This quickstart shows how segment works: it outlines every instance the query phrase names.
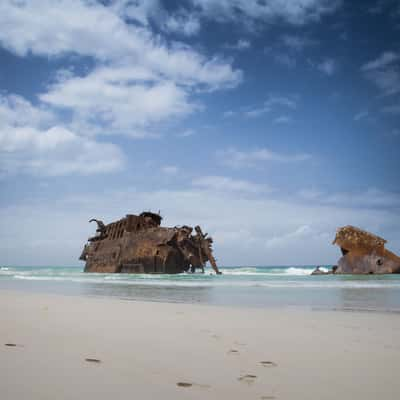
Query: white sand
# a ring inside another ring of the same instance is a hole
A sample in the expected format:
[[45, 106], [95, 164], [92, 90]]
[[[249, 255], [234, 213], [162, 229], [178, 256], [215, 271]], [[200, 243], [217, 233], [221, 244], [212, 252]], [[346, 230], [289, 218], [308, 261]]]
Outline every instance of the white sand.
[[[87, 298], [0, 291], [0, 399], [38, 399], [42, 400], [79, 399], [247, 399], [400, 399], [400, 318], [399, 314], [307, 311], [268, 309], [244, 309], [196, 305], [130, 302], [111, 299]], [[178, 382], [193, 383], [192, 387], [177, 387]], [[85, 358], [99, 358], [100, 363], [86, 362]], [[262, 360], [275, 363], [262, 366]], [[13, 342], [15, 347], [4, 346]], [[241, 379], [245, 375], [256, 376]]]

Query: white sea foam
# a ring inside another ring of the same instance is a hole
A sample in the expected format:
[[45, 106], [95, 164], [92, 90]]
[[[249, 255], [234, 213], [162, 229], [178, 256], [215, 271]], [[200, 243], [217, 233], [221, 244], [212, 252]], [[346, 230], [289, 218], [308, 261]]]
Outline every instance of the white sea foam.
[[16, 279], [34, 281], [44, 281], [63, 282], [86, 283], [116, 285], [166, 287], [181, 287], [200, 288], [209, 287], [246, 288], [255, 287], [259, 288], [300, 289], [343, 288], [363, 289], [383, 288], [381, 289], [395, 288], [400, 289], [400, 281], [384, 281], [380, 282], [374, 281], [315, 281], [309, 280], [300, 282], [295, 280], [279, 281], [269, 281], [235, 280], [237, 281], [218, 279], [205, 279], [201, 280], [195, 279], [149, 279], [127, 279], [121, 275], [115, 276], [97, 276], [81, 274], [81, 277], [75, 276], [38, 276], [16, 275], [13, 277]]
[[[297, 276], [310, 275], [314, 269], [312, 268], [291, 267], [285, 268], [281, 268], [259, 269], [255, 267], [250, 267], [246, 268], [222, 268], [221, 271], [224, 275], [247, 276], [286, 276], [290, 275]], [[325, 267], [320, 269], [324, 271], [328, 271]]]

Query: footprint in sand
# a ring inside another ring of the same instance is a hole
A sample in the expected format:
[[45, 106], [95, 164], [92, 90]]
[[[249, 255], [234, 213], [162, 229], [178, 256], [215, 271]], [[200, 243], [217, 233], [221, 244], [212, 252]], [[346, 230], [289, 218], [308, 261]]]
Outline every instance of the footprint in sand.
[[249, 385], [253, 384], [255, 381], [257, 377], [256, 375], [248, 374], [244, 375], [243, 375], [238, 378], [238, 381], [243, 382]]
[[260, 364], [265, 367], [275, 367], [278, 365], [275, 362], [271, 361], [261, 361]]
[[178, 382], [175, 384], [179, 387], [185, 388], [196, 387], [206, 389], [210, 388], [210, 386], [208, 385], [194, 383], [188, 382]]
[[92, 363], [101, 363], [101, 360], [93, 358], [85, 358], [85, 361]]
[[192, 383], [186, 382], [179, 382], [176, 384], [178, 387], [189, 388], [187, 387], [192, 387], [193, 385]]

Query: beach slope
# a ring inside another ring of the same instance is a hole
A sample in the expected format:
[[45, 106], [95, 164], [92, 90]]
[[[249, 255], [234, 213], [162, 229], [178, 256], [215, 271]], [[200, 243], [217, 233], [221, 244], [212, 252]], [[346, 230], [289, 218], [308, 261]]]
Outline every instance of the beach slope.
[[147, 303], [110, 299], [0, 291], [0, 380], [1, 400], [86, 399], [159, 399], [308, 399], [398, 399], [400, 394], [400, 379], [396, 376], [400, 359], [400, 315], [395, 313], [296, 310], [279, 308], [252, 309], [183, 304]]

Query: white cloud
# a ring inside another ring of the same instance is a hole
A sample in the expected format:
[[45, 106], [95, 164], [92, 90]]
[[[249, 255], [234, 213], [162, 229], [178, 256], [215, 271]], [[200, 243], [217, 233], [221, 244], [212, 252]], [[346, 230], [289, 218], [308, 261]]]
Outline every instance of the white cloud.
[[279, 153], [266, 148], [262, 148], [246, 152], [237, 150], [233, 148], [229, 148], [229, 149], [217, 152], [217, 157], [222, 164], [235, 168], [248, 167], [253, 167], [260, 163], [271, 162], [291, 163], [292, 162], [302, 162], [311, 159], [311, 155], [303, 153], [299, 154], [291, 154], [291, 155]]
[[320, 71], [327, 76], [332, 76], [337, 70], [337, 63], [334, 59], [328, 58], [318, 63], [314, 66]]
[[192, 129], [187, 129], [177, 135], [178, 137], [185, 138], [192, 136], [193, 136], [197, 133]]
[[[107, 6], [97, 2], [89, 2], [82, 0], [61, 1], [43, 0], [34, 3], [22, 0], [18, 2], [5, 1], [0, 4], [0, 44], [22, 57], [30, 53], [43, 56], [62, 56], [68, 53], [92, 57], [95, 61], [95, 68], [84, 76], [74, 76], [71, 72], [58, 74], [56, 81], [40, 96], [41, 100], [56, 107], [68, 108], [72, 113], [73, 128], [90, 134], [103, 133], [122, 133], [137, 137], [157, 136], [157, 123], [188, 114], [197, 108], [190, 98], [198, 90], [213, 90], [235, 87], [242, 79], [242, 71], [233, 69], [231, 63], [218, 57], [207, 57], [182, 43], [174, 42], [168, 43], [150, 31], [145, 16], [159, 4], [153, 1], [148, 7], [142, 0], [138, 2], [116, 1]], [[127, 19], [139, 20], [143, 26], [126, 22]]]
[[386, 51], [381, 54], [378, 58], [367, 63], [362, 66], [361, 69], [363, 71], [369, 71], [378, 69], [383, 68], [391, 64], [396, 61], [400, 58], [399, 54], [391, 51]]
[[252, 46], [251, 45], [250, 41], [244, 39], [240, 39], [234, 44], [226, 44], [225, 47], [229, 49], [238, 50], [240, 50], [239, 51], [248, 49]]
[[268, 185], [256, 183], [224, 176], [205, 176], [194, 179], [192, 182], [193, 186], [216, 192], [239, 192], [247, 194], [251, 194], [269, 192], [272, 190]]
[[192, 13], [181, 11], [174, 14], [166, 15], [165, 14], [163, 28], [166, 32], [181, 34], [185, 36], [192, 36], [197, 34], [200, 30], [201, 26], [200, 21], [198, 16]]
[[258, 117], [271, 111], [275, 108], [283, 107], [293, 110], [297, 108], [297, 101], [296, 96], [287, 97], [283, 96], [278, 96], [270, 95], [268, 99], [264, 103], [261, 107], [257, 107], [246, 111], [244, 113], [245, 116], [253, 118]]
[[109, 6], [122, 18], [132, 20], [145, 26], [149, 24], [151, 18], [157, 18], [160, 13], [162, 6], [159, 0], [113, 0]]
[[309, 38], [305, 36], [295, 35], [282, 35], [281, 40], [283, 45], [291, 50], [298, 52], [302, 52], [305, 48], [318, 44], [318, 41]]
[[324, 15], [332, 13], [340, 6], [341, 1], [331, 0], [270, 0], [266, 1], [236, 0], [191, 0], [192, 3], [200, 9], [203, 14], [209, 18], [215, 19], [219, 21], [240, 20], [252, 20], [269, 23], [279, 20], [283, 20], [289, 24], [300, 25], [319, 20]]
[[22, 1], [18, 2], [6, 1], [0, 5], [0, 23], [2, 27], [0, 34], [0, 41], [7, 48], [20, 55], [25, 55], [30, 51], [35, 54], [52, 56], [67, 53], [73, 53], [86, 56], [92, 56], [96, 59], [144, 69], [148, 75], [172, 79], [186, 84], [195, 83], [215, 87], [236, 85], [241, 77], [240, 71], [234, 71], [229, 63], [217, 58], [208, 59], [197, 52], [179, 43], [173, 43], [170, 47], [147, 29], [126, 23], [111, 7], [104, 6], [99, 3], [88, 3], [82, 0], [62, 0], [58, 2], [43, 0], [36, 3]]
[[31, 103], [20, 96], [12, 95], [5, 96], [0, 94], [0, 129], [10, 126], [22, 126], [29, 125], [35, 127], [39, 127], [54, 122], [55, 116], [49, 111], [43, 108], [33, 106]]
[[235, 112], [231, 110], [226, 110], [228, 111], [223, 112], [223, 118], [229, 118], [233, 117], [236, 113]]
[[273, 122], [276, 124], [288, 124], [292, 122], [292, 117], [288, 115], [282, 115], [276, 118], [275, 118]]
[[12, 95], [8, 96], [0, 96], [0, 175], [20, 173], [51, 176], [75, 174], [88, 174], [109, 172], [118, 170], [123, 167], [124, 159], [122, 152], [117, 146], [109, 143], [103, 143], [79, 136], [75, 132], [56, 124], [56, 117], [49, 111], [34, 106], [20, 96]]
[[361, 69], [367, 79], [374, 83], [377, 88], [385, 95], [392, 95], [400, 92], [400, 68], [399, 66], [400, 56], [397, 52], [387, 51], [382, 53], [379, 57], [364, 64]]
[[273, 106], [283, 106], [292, 109], [296, 109], [297, 105], [296, 96], [287, 97], [283, 96], [270, 96], [266, 102], [264, 103], [267, 105], [272, 107]]
[[359, 121], [364, 119], [368, 117], [369, 116], [369, 112], [367, 111], [362, 111], [358, 112], [358, 113], [354, 115], [354, 121]]
[[268, 113], [271, 111], [271, 107], [267, 105], [264, 104], [262, 107], [252, 109], [244, 112], [244, 115], [251, 118], [255, 118], [267, 113]]
[[179, 167], [178, 167], [175, 165], [166, 165], [161, 168], [161, 170], [164, 174], [172, 176], [175, 175], [177, 175], [179, 171]]
[[85, 175], [118, 171], [123, 167], [123, 155], [121, 151], [115, 144], [103, 143], [81, 137], [66, 129], [59, 126], [55, 126], [47, 130], [40, 130], [28, 127], [20, 127], [0, 129], [0, 171], [2, 175], [7, 174], [23, 173], [41, 176], [55, 176], [75, 174]]
[[117, 133], [140, 137], [147, 132], [152, 130], [153, 126], [159, 122], [170, 118], [190, 114], [196, 107], [188, 101], [188, 93], [182, 88], [170, 81], [164, 81], [157, 79], [153, 79], [149, 71], [133, 68], [101, 67], [84, 77], [75, 77], [56, 83], [45, 93], [39, 97], [42, 101], [57, 107], [67, 108], [73, 111], [75, 120], [79, 125], [99, 127], [103, 133]]
[[274, 60], [279, 64], [284, 66], [289, 69], [292, 69], [296, 67], [297, 63], [296, 59], [294, 57], [284, 53], [279, 53], [274, 55]]
[[396, 115], [400, 114], [400, 104], [393, 104], [395, 105], [386, 106], [382, 108], [382, 111], [389, 114]]
[[293, 231], [282, 233], [279, 237], [278, 235], [274, 235], [266, 240], [265, 245], [268, 249], [275, 248], [285, 248], [293, 242], [297, 242], [301, 240], [301, 239], [305, 239], [309, 241], [311, 239], [310, 237], [313, 233], [313, 229], [308, 225], [301, 225]]
[[400, 206], [400, 195], [395, 193], [385, 191], [375, 188], [370, 188], [366, 190], [355, 192], [347, 192], [325, 193], [314, 190], [303, 190], [298, 193], [299, 197], [304, 199], [308, 202], [312, 202], [315, 204], [333, 205], [343, 207], [377, 208], [386, 209], [394, 208], [399, 210]]

